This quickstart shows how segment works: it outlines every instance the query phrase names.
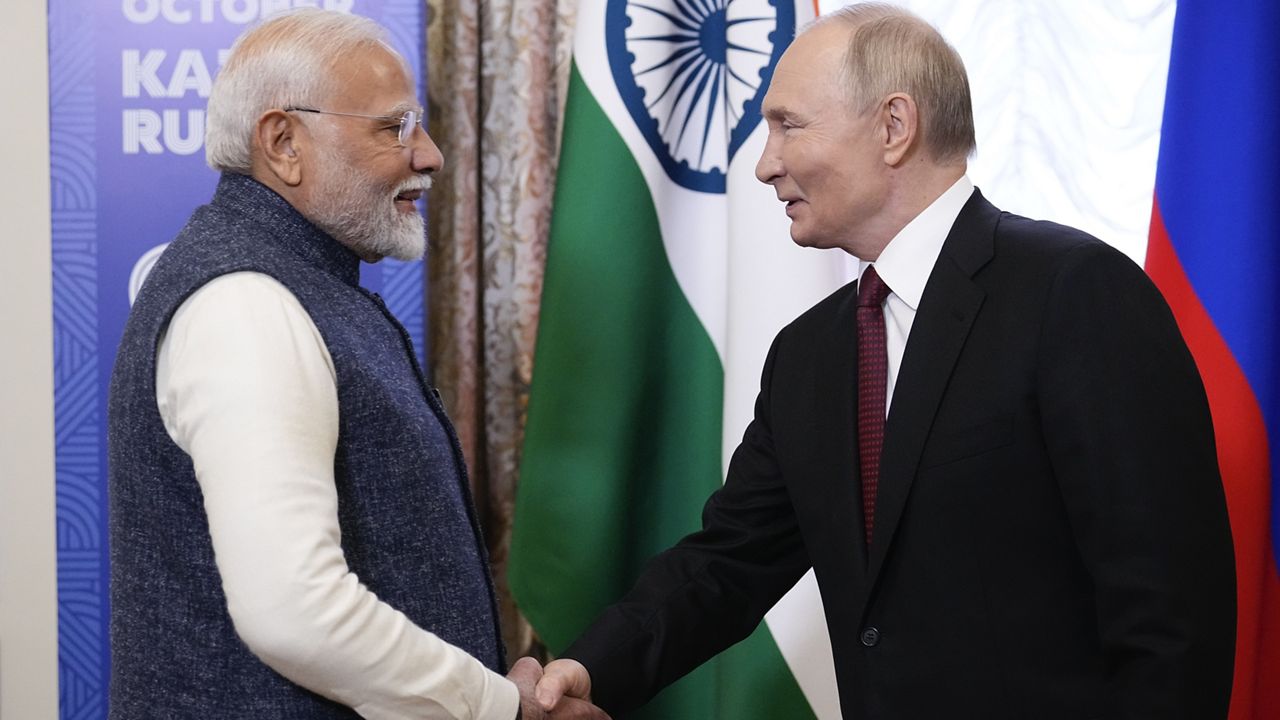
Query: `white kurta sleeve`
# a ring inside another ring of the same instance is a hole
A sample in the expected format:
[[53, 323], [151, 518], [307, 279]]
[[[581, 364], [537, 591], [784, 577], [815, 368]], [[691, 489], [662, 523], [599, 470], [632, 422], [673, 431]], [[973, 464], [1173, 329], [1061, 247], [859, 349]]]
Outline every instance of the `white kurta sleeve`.
[[262, 661], [293, 682], [351, 707], [365, 718], [514, 718], [520, 701], [515, 686], [465, 652], [412, 623], [404, 614], [376, 598], [348, 568], [341, 548], [333, 467], [339, 426], [334, 368], [318, 330], [294, 295], [274, 279], [259, 273], [234, 273], [208, 283], [180, 305], [160, 343], [157, 355], [157, 402], [165, 426], [175, 443], [191, 456], [203, 495], [218, 569], [237, 634]]

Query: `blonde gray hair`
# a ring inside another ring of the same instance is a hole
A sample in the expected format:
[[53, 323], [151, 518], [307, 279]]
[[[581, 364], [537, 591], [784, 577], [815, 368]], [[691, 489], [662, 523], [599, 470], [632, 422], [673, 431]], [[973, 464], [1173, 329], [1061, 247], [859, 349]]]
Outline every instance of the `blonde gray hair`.
[[918, 107], [923, 145], [935, 161], [941, 163], [961, 162], [974, 152], [976, 145], [969, 81], [961, 57], [933, 26], [909, 11], [889, 4], [873, 2], [847, 6], [822, 17], [809, 26], [838, 22], [849, 26], [851, 30], [845, 54], [844, 79], [849, 101], [856, 112], [865, 113], [895, 91], [910, 95]]
[[213, 85], [208, 104], [205, 145], [207, 164], [215, 170], [245, 174], [250, 174], [253, 136], [258, 118], [268, 110], [295, 106], [316, 107], [324, 104], [336, 89], [335, 78], [342, 62], [354, 52], [379, 46], [405, 62], [389, 45], [385, 29], [373, 21], [359, 16], [313, 8], [301, 8], [276, 15], [242, 34], [235, 42]]

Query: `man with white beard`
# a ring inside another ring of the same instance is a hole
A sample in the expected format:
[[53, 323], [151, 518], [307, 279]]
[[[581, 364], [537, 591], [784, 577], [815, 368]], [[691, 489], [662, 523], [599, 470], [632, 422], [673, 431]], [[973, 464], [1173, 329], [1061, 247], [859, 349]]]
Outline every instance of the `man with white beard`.
[[[378, 296], [358, 286], [359, 262], [422, 257], [426, 236], [416, 205], [444, 160], [425, 130], [410, 71], [373, 21], [333, 12], [305, 10], [272, 18], [239, 38], [213, 87], [208, 110], [207, 160], [222, 176], [213, 201], [196, 211], [151, 272], [131, 312], [113, 372], [109, 403], [112, 676], [110, 717], [543, 718], [530, 693], [542, 669], [526, 658], [507, 677], [491, 577], [456, 438], [439, 400], [423, 376], [406, 333]], [[603, 717], [585, 701], [566, 710], [564, 717]]]

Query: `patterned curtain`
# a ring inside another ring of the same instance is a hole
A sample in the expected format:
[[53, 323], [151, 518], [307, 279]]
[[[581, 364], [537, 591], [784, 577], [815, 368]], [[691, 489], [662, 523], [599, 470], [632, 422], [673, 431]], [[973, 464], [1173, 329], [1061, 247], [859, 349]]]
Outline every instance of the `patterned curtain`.
[[496, 579], [505, 638], [511, 658], [531, 652], [532, 631], [514, 606], [505, 578], [519, 459], [530, 380], [558, 150], [559, 126], [568, 74], [576, 0], [429, 0], [428, 41], [429, 132], [444, 153], [445, 168], [435, 179], [429, 210], [429, 361], [437, 384], [460, 436]]

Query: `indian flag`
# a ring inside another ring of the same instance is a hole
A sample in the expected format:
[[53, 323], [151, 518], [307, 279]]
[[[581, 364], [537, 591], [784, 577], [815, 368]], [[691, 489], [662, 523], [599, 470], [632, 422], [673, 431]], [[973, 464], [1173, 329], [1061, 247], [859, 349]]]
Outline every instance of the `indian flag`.
[[[646, 560], [698, 527], [702, 504], [723, 479], [724, 466], [751, 416], [765, 354], [772, 337], [784, 324], [845, 281], [849, 269], [843, 255], [796, 248], [789, 238], [787, 219], [771, 188], [756, 182], [753, 172], [766, 136], [758, 111], [773, 68], [797, 28], [815, 14], [812, 0], [582, 0], [578, 16], [508, 577], [519, 606], [553, 654], [562, 651], [598, 612], [628, 591]], [[637, 716], [667, 720], [839, 718], [831, 651], [812, 573], [776, 606], [752, 636], [664, 691]]]

